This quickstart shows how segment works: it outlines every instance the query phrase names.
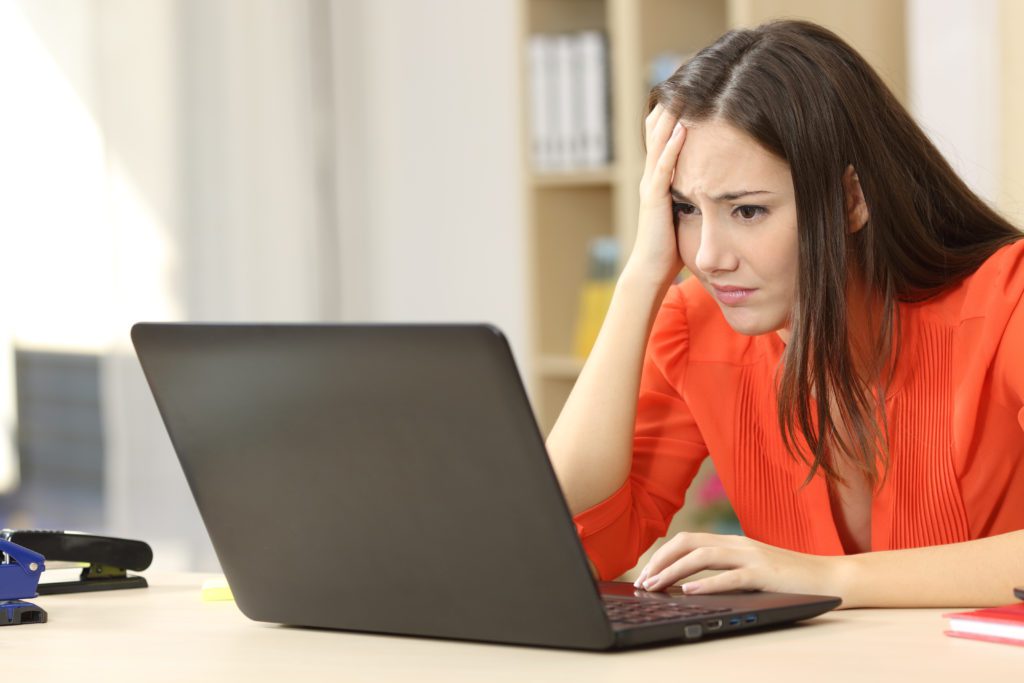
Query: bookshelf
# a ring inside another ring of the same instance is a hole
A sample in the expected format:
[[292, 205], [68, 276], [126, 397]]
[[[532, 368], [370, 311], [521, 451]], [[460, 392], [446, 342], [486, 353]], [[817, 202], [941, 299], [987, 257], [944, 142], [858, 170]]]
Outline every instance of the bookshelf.
[[[545, 434], [550, 430], [584, 362], [571, 352], [580, 294], [586, 276], [588, 243], [598, 236], [614, 236], [625, 254], [633, 242], [638, 204], [638, 186], [644, 160], [640, 136], [645, 99], [650, 86], [647, 75], [650, 61], [661, 52], [691, 52], [713, 40], [727, 28], [728, 2], [717, 0], [521, 0], [522, 45], [533, 35], [596, 30], [607, 35], [612, 147], [612, 162], [599, 168], [534, 171], [530, 150], [524, 150], [524, 180], [532, 291], [531, 296], [534, 375], [530, 382], [539, 422]], [[530, 102], [524, 102], [524, 140], [530, 140]], [[528, 57], [523, 49], [524, 94], [530, 96]]]

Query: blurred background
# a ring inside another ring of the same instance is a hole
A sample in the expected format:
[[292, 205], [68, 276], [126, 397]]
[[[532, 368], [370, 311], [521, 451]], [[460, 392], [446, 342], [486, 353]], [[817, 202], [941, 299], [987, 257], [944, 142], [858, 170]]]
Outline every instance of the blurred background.
[[[139, 320], [252, 321], [488, 321], [502, 328], [510, 340], [543, 430], [549, 429], [590, 346], [608, 290], [635, 228], [641, 113], [648, 87], [726, 29], [781, 17], [806, 17], [832, 28], [863, 52], [975, 191], [1020, 225], [1024, 215], [1024, 150], [1023, 47], [1024, 1], [999, 0], [332, 0], [0, 0], [0, 527], [84, 530], [144, 539], [155, 548], [154, 568], [213, 570], [218, 566], [131, 347], [129, 327]], [[703, 472], [677, 524], [729, 530], [730, 518], [712, 471]], [[573, 148], [573, 130], [594, 135]]]

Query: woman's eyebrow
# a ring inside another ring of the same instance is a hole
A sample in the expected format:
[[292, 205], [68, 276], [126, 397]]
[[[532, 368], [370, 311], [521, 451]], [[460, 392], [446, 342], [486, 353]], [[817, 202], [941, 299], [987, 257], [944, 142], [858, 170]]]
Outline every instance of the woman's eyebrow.
[[[752, 195], [765, 194], [774, 194], [773, 192], [765, 190], [739, 190], [741, 191], [727, 192], [710, 198], [716, 202], [729, 201], [733, 201], [740, 198]], [[670, 193], [674, 200], [684, 202], [692, 202], [686, 196], [674, 188], [670, 188]]]

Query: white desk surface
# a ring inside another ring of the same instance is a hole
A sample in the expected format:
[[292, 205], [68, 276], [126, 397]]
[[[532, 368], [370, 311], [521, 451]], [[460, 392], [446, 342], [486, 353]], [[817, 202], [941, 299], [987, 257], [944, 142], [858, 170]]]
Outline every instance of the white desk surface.
[[672, 682], [714, 680], [762, 682], [775, 681], [914, 681], [972, 683], [976, 681], [1024, 681], [1024, 648], [945, 637], [944, 610], [857, 610], [832, 612], [795, 627], [769, 632], [637, 651], [595, 653], [305, 629], [252, 622], [241, 614], [233, 602], [202, 602], [199, 589], [207, 574], [158, 575], [148, 575], [149, 589], [38, 597], [34, 601], [49, 612], [49, 624], [0, 627], [3, 678], [36, 681], [64, 680], [115, 681], [269, 680], [408, 681], [610, 681]]

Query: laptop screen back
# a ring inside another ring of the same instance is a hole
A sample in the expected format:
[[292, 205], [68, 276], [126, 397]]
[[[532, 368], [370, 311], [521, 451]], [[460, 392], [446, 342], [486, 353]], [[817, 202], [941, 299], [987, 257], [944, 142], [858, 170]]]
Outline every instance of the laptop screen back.
[[507, 343], [499, 331], [489, 326], [375, 326], [139, 324], [132, 330], [136, 349], [201, 514], [239, 607], [252, 619], [297, 625], [573, 647], [606, 647], [612, 637]]

